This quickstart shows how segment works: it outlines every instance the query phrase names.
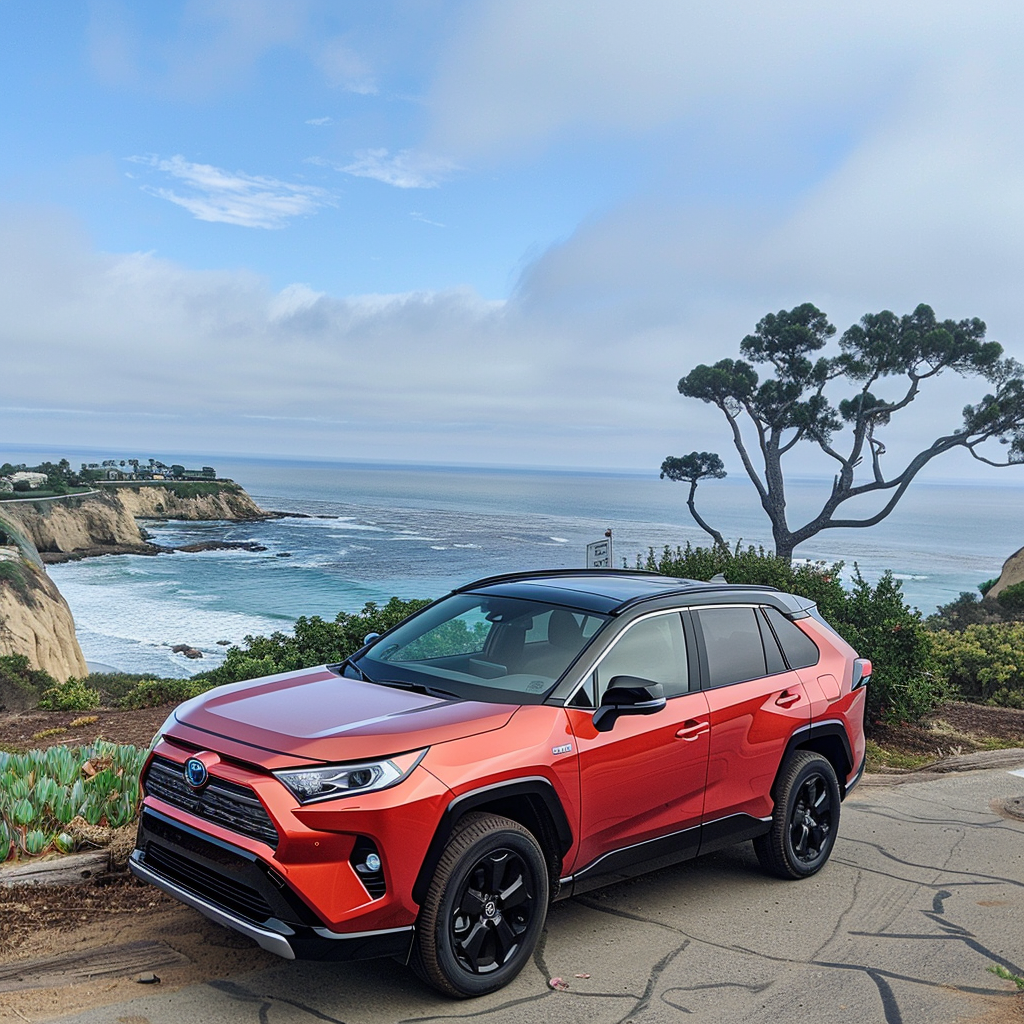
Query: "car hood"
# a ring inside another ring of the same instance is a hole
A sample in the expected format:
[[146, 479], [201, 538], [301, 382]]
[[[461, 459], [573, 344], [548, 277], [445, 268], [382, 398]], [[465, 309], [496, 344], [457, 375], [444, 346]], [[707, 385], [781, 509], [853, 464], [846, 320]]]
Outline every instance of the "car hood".
[[210, 749], [217, 749], [216, 737], [277, 753], [329, 762], [363, 759], [398, 753], [501, 728], [517, 710], [517, 706], [440, 698], [342, 677], [325, 667], [283, 674], [216, 688], [179, 706], [174, 719], [189, 729], [189, 740], [197, 740], [196, 730], [210, 735]]

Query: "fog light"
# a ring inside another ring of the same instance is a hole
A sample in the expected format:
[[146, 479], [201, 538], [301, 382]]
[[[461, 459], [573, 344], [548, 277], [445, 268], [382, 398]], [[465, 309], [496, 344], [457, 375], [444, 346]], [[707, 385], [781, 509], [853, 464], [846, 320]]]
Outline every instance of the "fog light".
[[376, 872], [380, 870], [381, 866], [380, 856], [375, 853], [371, 853], [366, 858], [365, 865], [368, 870], [372, 872]]

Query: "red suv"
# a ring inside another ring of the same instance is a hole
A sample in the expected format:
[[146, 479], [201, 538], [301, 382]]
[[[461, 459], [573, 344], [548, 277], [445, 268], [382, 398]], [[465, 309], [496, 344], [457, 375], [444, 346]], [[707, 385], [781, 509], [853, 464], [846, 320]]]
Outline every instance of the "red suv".
[[552, 901], [751, 838], [762, 867], [781, 878], [805, 878], [823, 867], [835, 842], [842, 801], [863, 772], [865, 687], [871, 670], [804, 599], [771, 588], [691, 581], [639, 572], [566, 570], [497, 576], [458, 589], [368, 643], [346, 662], [223, 686], [180, 705], [163, 726], [143, 772], [144, 805], [131, 868], [135, 874], [283, 957], [342, 960], [384, 955], [407, 961], [426, 982], [455, 997], [483, 994], [509, 983], [531, 956]]

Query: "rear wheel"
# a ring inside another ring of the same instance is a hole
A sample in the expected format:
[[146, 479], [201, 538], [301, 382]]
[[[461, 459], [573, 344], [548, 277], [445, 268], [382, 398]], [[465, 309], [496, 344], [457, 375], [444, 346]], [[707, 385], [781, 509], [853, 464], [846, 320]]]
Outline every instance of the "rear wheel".
[[834, 769], [825, 757], [809, 751], [801, 751], [792, 756], [783, 767], [775, 786], [775, 807], [770, 831], [754, 840], [754, 848], [762, 868], [769, 873], [785, 879], [800, 879], [816, 873], [827, 861], [835, 842], [840, 816], [840, 792]]
[[548, 867], [543, 852], [533, 835], [519, 823], [496, 815], [472, 813], [459, 824], [439, 862], [420, 912], [411, 966], [422, 979], [447, 995], [459, 997], [475, 996], [494, 991], [511, 981], [529, 960], [545, 922], [549, 893]]

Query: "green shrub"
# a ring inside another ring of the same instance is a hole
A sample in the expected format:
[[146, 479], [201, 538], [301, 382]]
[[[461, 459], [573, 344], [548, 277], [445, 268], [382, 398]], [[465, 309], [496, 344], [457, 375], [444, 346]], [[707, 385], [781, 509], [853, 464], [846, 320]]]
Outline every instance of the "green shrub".
[[808, 598], [816, 603], [823, 616], [830, 621], [838, 616], [845, 604], [846, 594], [841, 581], [843, 563], [794, 563], [778, 557], [761, 547], [741, 549], [739, 544], [733, 549], [694, 547], [688, 542], [686, 547], [673, 550], [666, 546], [658, 558], [651, 548], [645, 560], [637, 559], [637, 568], [673, 576], [706, 581], [721, 573], [729, 583], [752, 585], [767, 585]]
[[1024, 611], [1024, 582], [1020, 582], [1006, 587], [996, 596], [996, 600], [1001, 607], [1011, 612], [1019, 612]]
[[1024, 708], [1024, 622], [970, 625], [962, 631], [934, 633], [933, 640], [937, 670], [952, 689], [968, 700], [1015, 708]]
[[121, 708], [136, 709], [159, 706], [163, 704], [182, 702], [210, 688], [212, 684], [204, 685], [191, 679], [163, 678], [148, 678], [137, 683], [117, 701]]
[[841, 614], [833, 624], [861, 656], [871, 659], [873, 672], [868, 688], [866, 717], [869, 727], [878, 722], [892, 723], [919, 720], [949, 695], [942, 677], [935, 672], [932, 657], [932, 634], [925, 629], [919, 613], [904, 602], [901, 583], [887, 570], [873, 589], [861, 576], [856, 566], [854, 580]]
[[45, 671], [32, 669], [27, 656], [19, 654], [0, 655], [0, 710], [24, 710], [36, 706], [45, 689], [58, 685], [57, 681]]
[[44, 691], [39, 701], [38, 707], [43, 710], [54, 711], [86, 711], [98, 707], [101, 701], [100, 693], [82, 680], [72, 677], [61, 683], [58, 683]]
[[403, 600], [393, 596], [383, 608], [371, 601], [357, 614], [340, 612], [332, 623], [318, 616], [301, 617], [296, 621], [291, 634], [279, 631], [267, 636], [246, 636], [243, 647], [230, 647], [223, 665], [192, 677], [192, 683], [203, 684], [203, 688], [318, 665], [340, 662], [360, 648], [366, 635], [371, 632], [381, 633], [428, 603], [424, 600]]
[[148, 674], [138, 674], [115, 672], [108, 673], [90, 673], [87, 679], [88, 685], [100, 693], [102, 704], [109, 706], [119, 705], [121, 700], [135, 689], [140, 683], [152, 680], [152, 676]]
[[879, 722], [915, 721], [942, 701], [947, 691], [942, 680], [932, 671], [930, 635], [923, 626], [919, 614], [904, 602], [900, 583], [887, 571], [873, 588], [855, 567], [852, 590], [846, 592], [841, 582], [842, 563], [793, 564], [759, 548], [726, 550], [719, 548], [695, 548], [688, 544], [686, 548], [666, 549], [656, 558], [652, 549], [644, 562], [639, 561], [636, 567], [704, 581], [720, 572], [729, 583], [769, 585], [814, 600], [824, 618], [857, 650], [858, 654], [872, 660], [873, 675], [868, 689], [866, 719], [869, 730]]
[[987, 595], [989, 590], [998, 582], [998, 578], [993, 578], [983, 582], [978, 585], [978, 589], [983, 597]]

